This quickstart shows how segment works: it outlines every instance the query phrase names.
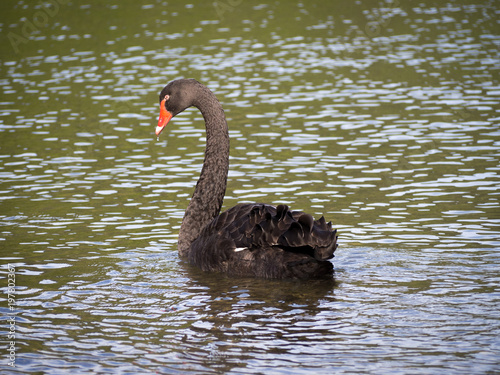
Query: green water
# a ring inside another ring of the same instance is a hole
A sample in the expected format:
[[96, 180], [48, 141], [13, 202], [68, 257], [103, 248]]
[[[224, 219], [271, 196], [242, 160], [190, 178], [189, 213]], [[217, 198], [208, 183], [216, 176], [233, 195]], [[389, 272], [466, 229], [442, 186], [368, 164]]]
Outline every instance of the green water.
[[[182, 3], [117, 1], [105, 3], [68, 1], [37, 3], [8, 0], [0, 3], [0, 252], [1, 370], [23, 373], [274, 373], [299, 374], [364, 373], [378, 374], [493, 373], [500, 371], [499, 254], [500, 246], [500, 159], [499, 12], [494, 1], [361, 1], [255, 2], [240, 0]], [[203, 117], [193, 108], [175, 118], [157, 141], [154, 132], [159, 112], [158, 95], [165, 83], [180, 77], [196, 78], [215, 92], [224, 107], [230, 129], [231, 163], [224, 209], [240, 202], [284, 203], [332, 221], [339, 231], [339, 248], [334, 259], [335, 279], [327, 282], [301, 282], [234, 279], [198, 272], [177, 258], [176, 243], [179, 226], [203, 162], [204, 138]], [[10, 310], [8, 281], [9, 265], [16, 270], [15, 311]], [[9, 347], [13, 332], [15, 344], [13, 367]]]

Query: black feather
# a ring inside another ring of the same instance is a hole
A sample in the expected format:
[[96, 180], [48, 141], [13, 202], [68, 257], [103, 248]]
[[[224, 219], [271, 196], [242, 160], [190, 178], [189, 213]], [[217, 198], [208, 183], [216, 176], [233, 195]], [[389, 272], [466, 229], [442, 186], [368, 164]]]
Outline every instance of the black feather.
[[332, 258], [337, 247], [337, 239], [336, 232], [326, 230], [323, 218], [315, 222], [311, 215], [289, 210], [287, 206], [281, 205], [277, 207], [261, 204], [239, 204], [218, 216], [202, 230], [199, 237], [192, 243], [189, 258], [190, 262], [207, 271], [217, 271], [235, 275], [277, 278], [305, 278], [331, 276], [334, 266], [327, 260]]

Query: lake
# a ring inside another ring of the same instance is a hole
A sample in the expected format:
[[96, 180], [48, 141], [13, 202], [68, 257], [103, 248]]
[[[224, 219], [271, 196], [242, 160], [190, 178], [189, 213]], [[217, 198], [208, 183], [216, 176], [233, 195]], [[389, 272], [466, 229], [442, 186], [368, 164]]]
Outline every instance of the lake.
[[[3, 373], [307, 374], [492, 374], [500, 372], [500, 39], [499, 10], [495, 1], [292, 1], [220, 0], [209, 2], [65, 1], [30, 2], [9, 0], [0, 4], [0, 253], [1, 369]], [[230, 171], [223, 210], [243, 201], [282, 204], [331, 220], [339, 235], [332, 280], [302, 281], [247, 279], [200, 272], [177, 256], [177, 233], [203, 163], [205, 134], [201, 113], [191, 108], [173, 119], [158, 140], [154, 133], [159, 113], [158, 94], [169, 81], [182, 78], [195, 78], [209, 87], [221, 101], [229, 124], [231, 143]]]

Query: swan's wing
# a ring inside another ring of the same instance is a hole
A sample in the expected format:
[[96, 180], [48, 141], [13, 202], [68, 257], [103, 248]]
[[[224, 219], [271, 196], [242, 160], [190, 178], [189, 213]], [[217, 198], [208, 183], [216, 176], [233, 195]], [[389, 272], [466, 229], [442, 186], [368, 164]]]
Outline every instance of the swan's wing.
[[300, 278], [321, 277], [332, 274], [333, 266], [327, 260], [333, 257], [337, 244], [336, 230], [332, 230], [331, 223], [326, 223], [324, 219], [314, 220], [311, 215], [296, 211], [290, 211], [286, 205], [273, 206], [261, 204], [240, 204], [222, 213], [204, 228], [197, 239], [190, 245], [189, 262], [206, 271], [216, 271], [236, 274], [242, 276], [258, 276], [270, 278]]
[[311, 215], [297, 211], [290, 211], [287, 205], [274, 206], [262, 204], [240, 204], [224, 212], [209, 225], [208, 232], [217, 233], [228, 242], [232, 244], [231, 251], [239, 251], [245, 249], [253, 250], [263, 248], [275, 247], [291, 252], [308, 254], [319, 260], [331, 259], [337, 246], [337, 239], [336, 230], [332, 230], [331, 223], [327, 223], [323, 217], [315, 221]]

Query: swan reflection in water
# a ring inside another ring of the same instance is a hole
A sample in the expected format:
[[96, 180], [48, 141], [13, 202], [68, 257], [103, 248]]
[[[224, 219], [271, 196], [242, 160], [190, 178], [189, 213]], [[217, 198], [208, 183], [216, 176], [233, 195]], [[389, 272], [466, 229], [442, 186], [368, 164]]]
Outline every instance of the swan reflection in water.
[[[205, 272], [193, 265], [185, 264], [183, 270], [184, 282], [181, 287], [184, 298], [176, 301], [171, 313], [176, 316], [176, 322], [183, 321], [183, 326], [176, 325], [171, 328], [173, 338], [169, 339], [179, 358], [186, 363], [207, 366], [217, 365], [220, 372], [231, 372], [240, 367], [248, 367], [245, 357], [250, 360], [264, 353], [263, 348], [274, 353], [280, 353], [283, 360], [289, 358], [293, 364], [296, 360], [296, 351], [308, 351], [321, 345], [321, 341], [336, 335], [336, 326], [343, 324], [334, 293], [337, 283], [334, 278], [328, 278], [301, 280], [291, 279], [269, 279], [250, 277], [236, 277], [224, 274]], [[172, 301], [166, 301], [167, 306]]]

